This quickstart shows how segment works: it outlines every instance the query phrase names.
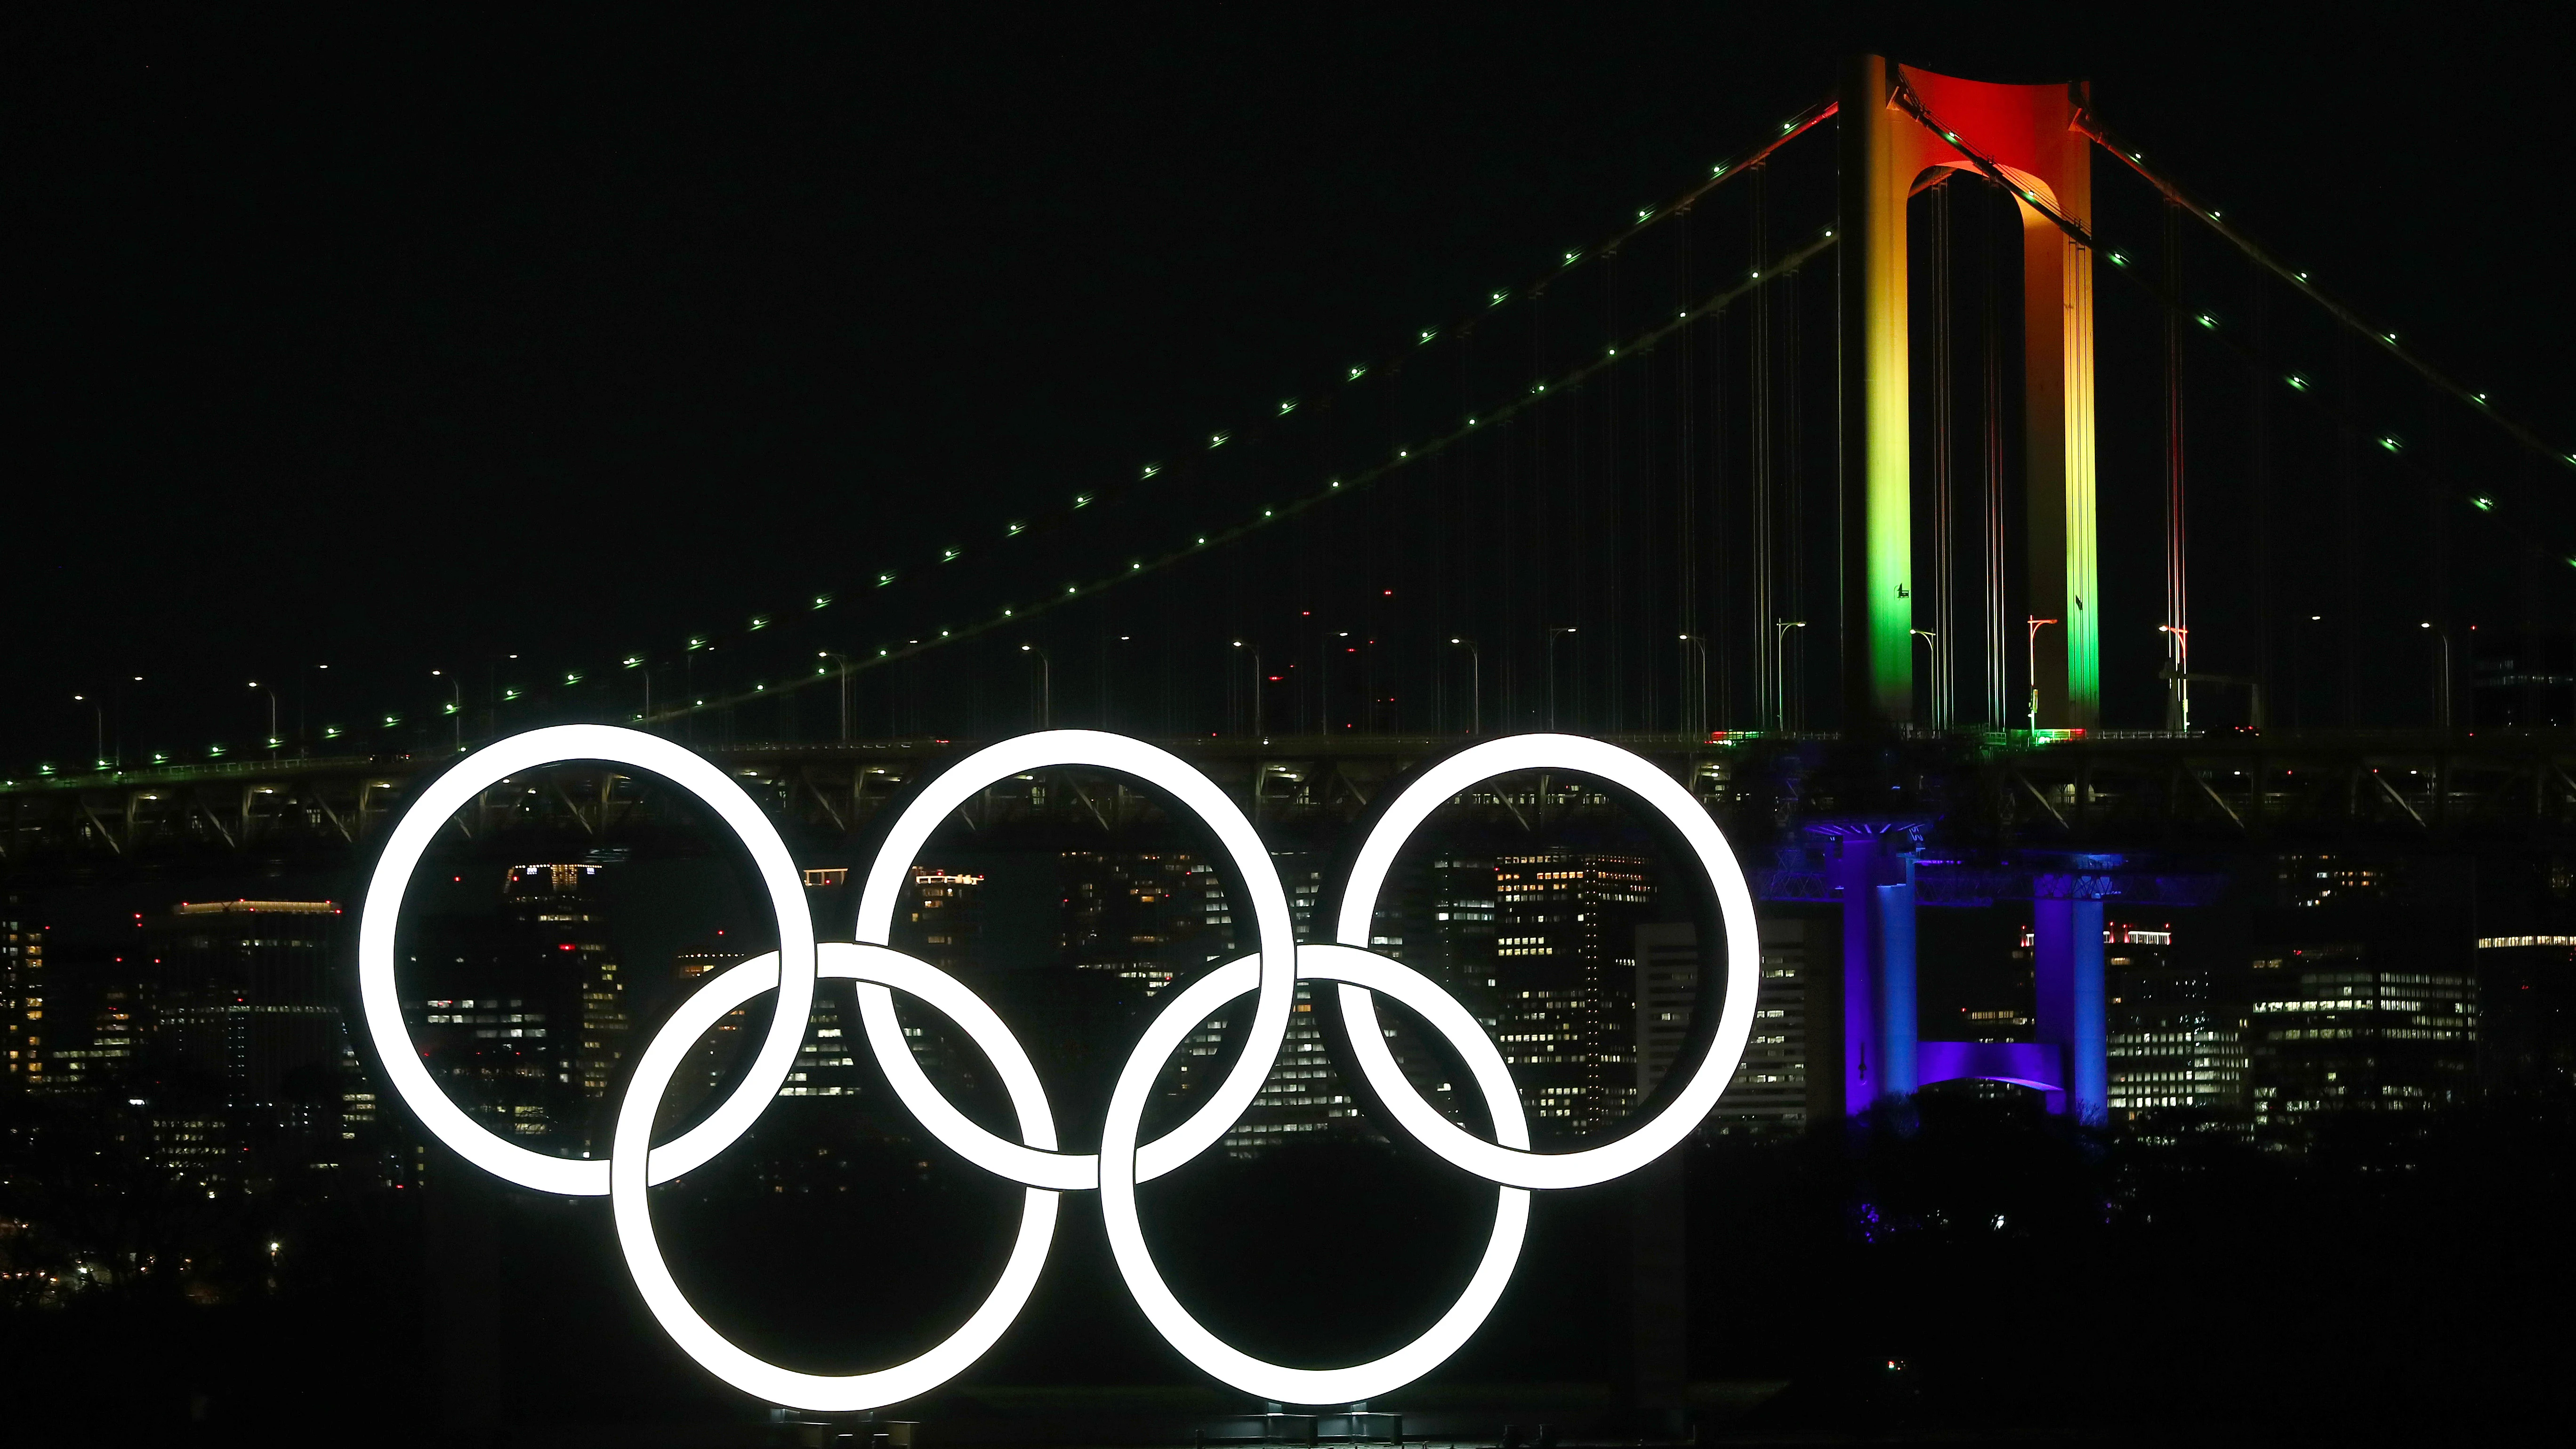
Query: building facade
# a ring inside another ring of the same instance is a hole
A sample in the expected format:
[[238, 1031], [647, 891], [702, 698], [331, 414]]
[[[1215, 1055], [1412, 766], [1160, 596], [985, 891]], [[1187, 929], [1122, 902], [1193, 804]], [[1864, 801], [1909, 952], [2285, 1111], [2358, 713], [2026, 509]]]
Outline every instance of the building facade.
[[2110, 1112], [2114, 1121], [2135, 1122], [2143, 1112], [2180, 1109], [2231, 1122], [2246, 1121], [2250, 1111], [2249, 1062], [2246, 1043], [2246, 1005], [2239, 983], [2222, 980], [2214, 966], [2178, 964], [2170, 922], [2151, 927], [2113, 923], [2105, 931]]
[[504, 868], [491, 915], [455, 917], [425, 929], [405, 964], [407, 1025], [428, 1069], [461, 1109], [488, 1119], [494, 1131], [560, 1152], [586, 1152], [604, 1143], [609, 1126], [596, 1106], [608, 1096], [628, 1042], [625, 983], [605, 904], [600, 900], [600, 864], [540, 863]]
[[2275, 1145], [2296, 1146], [2312, 1134], [2323, 1117], [2348, 1112], [2421, 1113], [2471, 1101], [2476, 1091], [2479, 1012], [2475, 979], [2468, 969], [2386, 961], [2383, 947], [2357, 941], [2299, 945], [2254, 961], [2248, 1037], [2253, 1118], [2258, 1135]]
[[[1739, 1067], [1699, 1131], [1716, 1137], [1802, 1131], [1808, 1117], [1807, 932], [1804, 920], [1766, 912], [1759, 918], [1759, 976], [1754, 1020]], [[1636, 1088], [1640, 1102], [1654, 1094], [1679, 1060], [1701, 1011], [1717, 1011], [1721, 998], [1704, 995], [1696, 926], [1685, 921], [1641, 925], [1636, 932]]]
[[0, 1048], [5, 1048], [7, 1077], [13, 1086], [32, 1087], [41, 1084], [44, 1075], [45, 1015], [44, 930], [35, 923], [0, 914]]
[[1637, 1097], [1637, 928], [1652, 922], [1657, 891], [1647, 860], [1623, 855], [1552, 851], [1500, 857], [1494, 864], [1494, 924], [1489, 999], [1495, 1038], [1539, 1125], [1579, 1137], [1624, 1120]]

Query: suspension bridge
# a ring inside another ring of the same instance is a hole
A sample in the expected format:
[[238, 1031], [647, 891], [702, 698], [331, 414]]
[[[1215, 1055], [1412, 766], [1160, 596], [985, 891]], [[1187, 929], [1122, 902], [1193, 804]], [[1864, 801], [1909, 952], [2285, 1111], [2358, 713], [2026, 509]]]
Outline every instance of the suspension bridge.
[[[100, 700], [88, 755], [0, 768], [0, 871], [22, 881], [255, 859], [328, 865], [363, 847], [415, 777], [483, 739], [550, 722], [611, 721], [670, 735], [729, 765], [815, 851], [851, 837], [907, 777], [972, 742], [1048, 724], [1106, 727], [1170, 743], [1280, 831], [1355, 814], [1406, 764], [1470, 734], [1552, 727], [1617, 739], [1664, 763], [1749, 839], [1795, 839], [1807, 819], [1872, 813], [1921, 816], [1966, 850], [2237, 849], [2376, 840], [2474, 848], [2564, 840], [2576, 815], [2576, 527], [2563, 501], [2571, 456], [2258, 242], [2098, 117], [2083, 84], [1986, 84], [1858, 57], [1823, 98], [1618, 228], [1146, 461], [1126, 475], [1071, 483], [1053, 512], [958, 521], [955, 540], [606, 658], [545, 657], [543, 641], [371, 701], [307, 675], [264, 684], [266, 730], [133, 740]], [[488, 793], [459, 831], [601, 844], [667, 820], [651, 781], [568, 767]], [[1113, 784], [1036, 780], [991, 799], [986, 823], [1112, 829], [1151, 811]], [[1482, 802], [1500, 820], [1605, 807], [1576, 782], [1540, 782]]]

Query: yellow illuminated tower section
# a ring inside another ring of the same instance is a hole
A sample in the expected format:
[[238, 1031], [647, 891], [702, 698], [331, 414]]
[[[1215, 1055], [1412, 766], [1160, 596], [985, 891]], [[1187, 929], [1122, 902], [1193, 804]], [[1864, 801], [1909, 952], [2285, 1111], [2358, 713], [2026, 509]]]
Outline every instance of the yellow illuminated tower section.
[[2031, 618], [2052, 620], [2036, 658], [2037, 724], [2046, 728], [2089, 728], [2097, 722], [2099, 697], [2091, 255], [2060, 222], [2090, 234], [2090, 140], [2079, 125], [2086, 101], [2081, 85], [2005, 85], [1956, 79], [1861, 55], [1848, 64], [1840, 92], [1844, 445], [1846, 697], [1856, 723], [1898, 724], [1911, 719], [1913, 599], [1906, 201], [1943, 167], [1976, 171], [2008, 189], [2023, 221], [2027, 606]]

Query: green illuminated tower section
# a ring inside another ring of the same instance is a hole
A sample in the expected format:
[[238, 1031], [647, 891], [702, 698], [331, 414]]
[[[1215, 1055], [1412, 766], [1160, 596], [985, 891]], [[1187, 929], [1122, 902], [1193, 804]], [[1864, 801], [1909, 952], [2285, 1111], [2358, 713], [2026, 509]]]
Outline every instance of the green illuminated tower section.
[[1918, 127], [1891, 106], [1891, 66], [1880, 56], [1854, 58], [1845, 75], [1840, 110], [1840, 256], [1844, 414], [1843, 511], [1845, 527], [1843, 659], [1847, 710], [1855, 723], [1902, 723], [1912, 718], [1912, 579], [1910, 405], [1906, 201], [1912, 179], [1926, 167]]
[[1840, 99], [1844, 438], [1845, 585], [1845, 700], [1855, 723], [1901, 724], [1912, 717], [1913, 549], [1906, 201], [1942, 168], [1967, 169], [2002, 182], [2013, 194], [2023, 223], [2027, 610], [2040, 625], [2031, 688], [2042, 728], [2090, 728], [2098, 719], [2099, 681], [2091, 257], [2048, 213], [2090, 229], [2090, 141], [2077, 125], [2085, 102], [2081, 85], [2001, 85], [1945, 77], [1861, 55], [1846, 66]]

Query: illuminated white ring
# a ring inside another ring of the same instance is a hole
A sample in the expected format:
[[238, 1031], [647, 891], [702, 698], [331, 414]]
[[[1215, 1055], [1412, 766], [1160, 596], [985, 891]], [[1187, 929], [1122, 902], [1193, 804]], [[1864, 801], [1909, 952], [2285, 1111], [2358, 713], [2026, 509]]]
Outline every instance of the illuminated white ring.
[[449, 1099], [423, 1065], [403, 1019], [396, 981], [394, 943], [402, 899], [424, 851], [453, 815], [493, 783], [525, 770], [572, 759], [602, 761], [649, 770], [701, 800], [742, 841], [769, 896], [784, 959], [789, 963], [775, 1015], [748, 1072], [729, 1098], [697, 1125], [649, 1154], [650, 1181], [663, 1182], [712, 1158], [748, 1130], [792, 1068], [811, 1014], [814, 940], [799, 869], [758, 805], [716, 766], [679, 745], [649, 734], [600, 725], [567, 725], [525, 732], [480, 749], [424, 787], [392, 830], [369, 883], [359, 926], [359, 979], [363, 1014], [378, 1056], [395, 1091], [428, 1130], [456, 1153], [499, 1178], [545, 1193], [595, 1197], [611, 1191], [610, 1163], [554, 1157], [510, 1142], [487, 1131]]
[[[1117, 1079], [1102, 1130], [1101, 1208], [1114, 1259], [1138, 1307], [1172, 1346], [1201, 1370], [1248, 1394], [1290, 1404], [1350, 1403], [1394, 1390], [1426, 1374], [1454, 1353], [1489, 1315], [1512, 1274], [1528, 1225], [1528, 1192], [1500, 1185], [1493, 1229], [1483, 1257], [1459, 1298], [1430, 1329], [1402, 1348], [1369, 1363], [1328, 1370], [1293, 1369], [1254, 1358], [1217, 1339], [1181, 1305], [1161, 1276], [1145, 1244], [1135, 1202], [1137, 1138], [1144, 1106], [1163, 1065], [1201, 1021], [1253, 988], [1252, 957], [1222, 967], [1178, 994], [1152, 1021]], [[1456, 1048], [1484, 1096], [1498, 1139], [1525, 1148], [1529, 1140], [1521, 1104], [1504, 1062], [1481, 1028], [1453, 997], [1411, 968], [1358, 949], [1312, 944], [1299, 949], [1300, 975], [1386, 993], [1418, 1012]]]
[[[925, 1353], [889, 1369], [843, 1376], [809, 1374], [780, 1367], [741, 1350], [699, 1316], [674, 1280], [654, 1234], [647, 1192], [648, 1143], [667, 1085], [703, 1035], [729, 1012], [778, 985], [778, 956], [773, 952], [727, 970], [689, 997], [645, 1049], [618, 1111], [609, 1163], [612, 1211], [620, 1248], [647, 1307], [682, 1350], [718, 1378], [771, 1403], [827, 1412], [867, 1409], [920, 1396], [961, 1373], [987, 1351], [1019, 1314], [1033, 1290], [1049, 1249], [1059, 1206], [1056, 1192], [1027, 1188], [1018, 1237], [994, 1290], [959, 1329]], [[1017, 1039], [987, 1010], [955, 1018], [1000, 1071], [1024, 1138], [1037, 1147], [1053, 1147], [1056, 1138], [1047, 1104]], [[935, 969], [880, 947], [827, 942], [820, 949], [822, 975], [877, 982], [940, 999]]]
[[1367, 987], [1350, 983], [1338, 991], [1355, 1057], [1369, 1084], [1404, 1129], [1441, 1158], [1488, 1181], [1528, 1188], [1566, 1189], [1606, 1182], [1644, 1166], [1681, 1141], [1712, 1109], [1738, 1067], [1753, 1022], [1758, 990], [1758, 938], [1749, 886], [1725, 839], [1698, 800], [1642, 757], [1610, 744], [1574, 735], [1532, 734], [1499, 738], [1469, 748], [1427, 767], [1396, 795], [1359, 851], [1344, 886], [1335, 938], [1349, 948], [1366, 946], [1378, 896], [1399, 850], [1432, 811], [1495, 775], [1546, 769], [1575, 771], [1618, 786], [1665, 819], [1684, 841], [1718, 897], [1726, 943], [1726, 987], [1714, 1042], [1694, 1072], [1657, 1115], [1620, 1138], [1579, 1152], [1540, 1154], [1485, 1142], [1456, 1125], [1420, 1096], [1398, 1068], [1379, 1027]]
[[[935, 828], [993, 782], [1036, 769], [1079, 765], [1118, 771], [1158, 787], [1202, 821], [1231, 859], [1235, 876], [1229, 887], [1248, 899], [1256, 930], [1260, 991], [1246, 1045], [1229, 1074], [1188, 1119], [1140, 1151], [1137, 1172], [1146, 1181], [1170, 1171], [1219, 1141], [1263, 1088], [1293, 1007], [1297, 957], [1289, 905], [1266, 847], [1240, 810], [1205, 774], [1167, 751], [1128, 737], [1094, 731], [1060, 730], [1026, 735], [979, 750], [930, 782], [891, 827], [865, 877], [856, 919], [857, 940], [884, 946], [912, 864]], [[1030, 1150], [991, 1133], [960, 1114], [929, 1081], [906, 1043], [883, 986], [862, 985], [858, 990], [863, 1025], [873, 1054], [897, 1094], [941, 1143], [989, 1173], [1028, 1185], [1070, 1190], [1094, 1187], [1100, 1176], [1096, 1157]]]

